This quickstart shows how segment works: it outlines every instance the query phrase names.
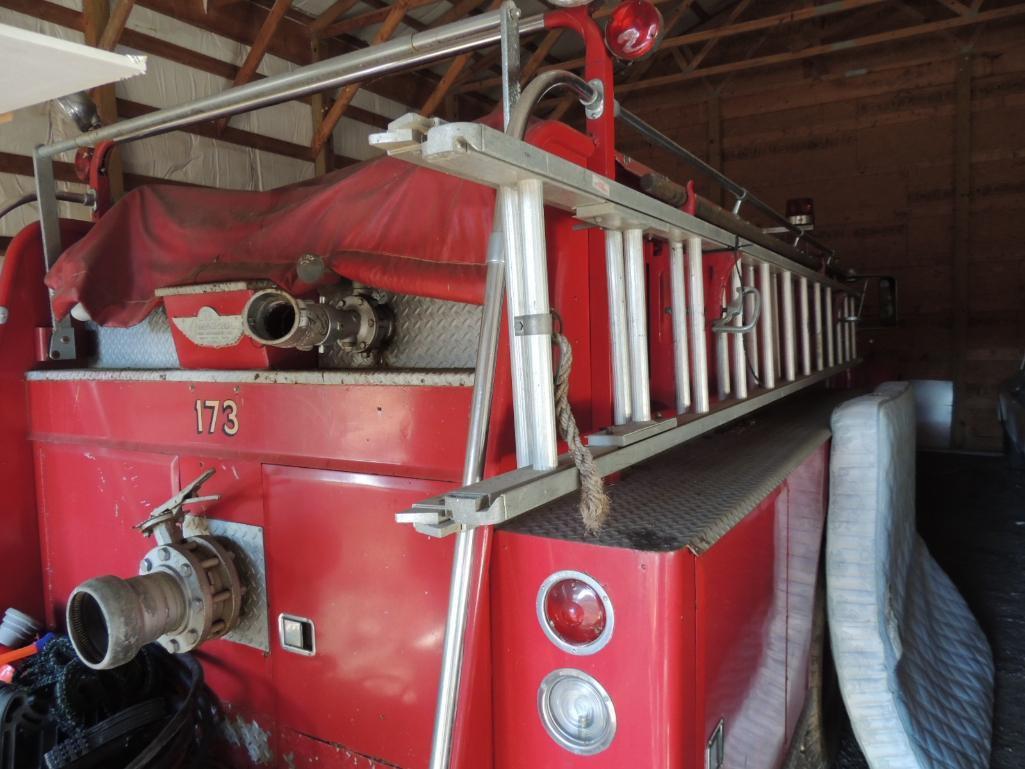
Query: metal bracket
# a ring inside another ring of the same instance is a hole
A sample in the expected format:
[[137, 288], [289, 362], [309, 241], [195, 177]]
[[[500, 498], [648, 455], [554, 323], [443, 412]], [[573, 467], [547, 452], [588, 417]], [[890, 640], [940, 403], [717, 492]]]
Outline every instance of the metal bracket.
[[[751, 286], [746, 286], [741, 288], [733, 300], [728, 304], [722, 317], [712, 322], [712, 330], [717, 333], [724, 333], [745, 334], [753, 330], [757, 325], [761, 311], [761, 297], [758, 289]], [[738, 317], [743, 318], [745, 298], [748, 294], [754, 297], [754, 303], [752, 317], [748, 323], [738, 326], [733, 324]]]
[[599, 77], [588, 81], [588, 85], [594, 90], [594, 96], [591, 101], [582, 103], [585, 113], [586, 118], [590, 120], [598, 119], [603, 115], [605, 107], [605, 94], [603, 82]]
[[553, 331], [553, 321], [551, 313], [541, 313], [543, 314], [524, 315], [516, 316], [514, 322], [514, 332], [516, 336], [551, 335]]
[[748, 195], [748, 190], [742, 189], [736, 196], [735, 202], [732, 208], [732, 213], [735, 215], [739, 215], [743, 203]]

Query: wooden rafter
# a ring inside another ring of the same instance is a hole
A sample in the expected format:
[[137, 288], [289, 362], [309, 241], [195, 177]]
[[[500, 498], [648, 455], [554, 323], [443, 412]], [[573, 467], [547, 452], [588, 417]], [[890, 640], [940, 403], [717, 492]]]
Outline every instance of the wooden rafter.
[[[345, 86], [341, 89], [334, 103], [324, 117], [319, 129], [314, 136], [311, 145], [311, 154], [315, 157], [330, 138], [335, 127], [362, 86], [361, 82]], [[406, 14], [407, 8], [407, 0], [399, 0], [391, 8], [389, 14], [385, 19], [370, 45], [380, 44], [390, 39]]]
[[[328, 38], [350, 33], [357, 32], [362, 29], [376, 24], [385, 22], [396, 6], [386, 4], [381, 7], [348, 19], [344, 19], [320, 31], [318, 36], [322, 38]], [[440, 0], [407, 0], [404, 4], [406, 12], [413, 9], [429, 5], [436, 4]]]
[[[136, 0], [137, 5], [145, 7], [201, 29], [249, 45], [258, 33], [269, 9], [251, 2], [241, 3], [221, 9], [211, 8], [208, 13], [203, 12], [202, 3], [197, 0]], [[298, 14], [289, 14], [281, 23], [268, 48], [268, 53], [303, 66], [313, 61], [310, 49], [309, 17]], [[391, 99], [402, 101], [412, 98], [418, 100], [425, 98], [434, 84], [434, 79], [412, 73], [384, 77], [375, 81], [368, 90]], [[330, 58], [365, 46], [365, 40], [332, 38], [324, 41], [323, 57]], [[32, 0], [30, 5], [46, 3], [48, 0]], [[0, 0], [1, 5], [10, 0]]]
[[[102, 48], [106, 42], [109, 46], [104, 50], [113, 50], [122, 34], [133, 3], [129, 0], [121, 0], [111, 13], [109, 0], [84, 0], [82, 13], [85, 43]], [[93, 89], [91, 94], [97, 108], [97, 112], [101, 121], [106, 124], [117, 122], [119, 118], [115, 86], [108, 84]], [[112, 195], [117, 198], [124, 193], [124, 176], [120, 153], [111, 153], [107, 166], [107, 174]]]
[[[242, 65], [233, 79], [233, 86], [238, 86], [250, 82], [256, 73], [274, 34], [292, 4], [292, 0], [276, 0], [266, 17]], [[219, 119], [216, 124], [219, 132], [231, 121], [229, 116]]]
[[[669, 18], [664, 27], [666, 35], [672, 35], [678, 25], [692, 8], [695, 4], [696, 0], [683, 0], [674, 14]], [[634, 82], [641, 79], [650, 69], [659, 58], [656, 52], [656, 54], [643, 61], [637, 63], [632, 69], [627, 78], [627, 82]], [[674, 47], [671, 51], [677, 51]]]
[[357, 4], [360, 0], [337, 0], [333, 4], [326, 9], [315, 19], [308, 26], [311, 36], [318, 37], [322, 31], [337, 19], [343, 16]]
[[113, 51], [119, 42], [132, 9], [135, 4], [135, 0], [119, 0], [111, 11], [97, 46], [104, 50]]
[[942, 5], [952, 11], [957, 15], [966, 16], [972, 13], [971, 8], [958, 0], [936, 0]]
[[[660, 51], [667, 51], [675, 47], [685, 46], [762, 30], [774, 30], [794, 23], [840, 13], [867, 6], [881, 4], [890, 0], [836, 0], [828, 4], [813, 6], [742, 22], [710, 28], [666, 38], [660, 44]], [[585, 62], [583, 58], [575, 58], [550, 67], [544, 67], [540, 71], [556, 68], [577, 69], [583, 67]], [[499, 84], [494, 78], [467, 84], [466, 90], [489, 88]]]
[[[457, 56], [449, 64], [444, 74], [432, 93], [421, 107], [420, 114], [426, 117], [432, 116], [443, 102], [452, 87], [457, 81], [465, 68], [470, 62], [473, 55], [471, 51]], [[488, 10], [493, 10], [501, 5], [502, 0], [492, 0]]]
[[1012, 18], [1025, 15], [1025, 2], [1015, 5], [967, 16], [926, 23], [838, 42], [810, 47], [796, 51], [773, 54], [701, 68], [690, 72], [657, 77], [636, 83], [623, 85], [618, 88], [618, 93], [626, 93], [679, 83], [698, 78], [725, 74], [745, 70], [809, 59], [830, 54], [909, 39], [988, 22]]
[[[714, 37], [707, 40], [702, 47], [688, 63], [688, 71], [694, 71], [714, 48], [719, 41], [724, 38], [718, 37]], [[727, 26], [734, 24], [739, 17], [747, 8], [750, 4], [752, 0], [739, 0], [733, 7], [724, 25]]]

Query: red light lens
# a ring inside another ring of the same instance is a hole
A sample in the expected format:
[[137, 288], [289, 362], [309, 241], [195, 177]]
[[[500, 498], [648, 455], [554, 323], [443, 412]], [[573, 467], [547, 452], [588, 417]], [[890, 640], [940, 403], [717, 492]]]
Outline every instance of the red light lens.
[[552, 630], [565, 642], [574, 645], [586, 645], [594, 642], [601, 636], [606, 626], [607, 617], [604, 605], [596, 590], [585, 582], [574, 578], [568, 578], [555, 583], [547, 592], [544, 603], [545, 616]]
[[644, 58], [656, 49], [663, 27], [663, 19], [659, 9], [647, 0], [625, 0], [613, 10], [605, 31], [605, 42], [611, 53], [619, 59], [630, 61]]

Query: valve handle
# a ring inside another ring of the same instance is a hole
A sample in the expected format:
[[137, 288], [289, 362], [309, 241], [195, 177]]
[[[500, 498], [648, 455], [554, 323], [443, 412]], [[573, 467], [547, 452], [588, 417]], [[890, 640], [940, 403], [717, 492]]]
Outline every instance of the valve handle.
[[165, 544], [182, 540], [181, 523], [185, 513], [184, 505], [215, 501], [219, 499], [219, 495], [198, 496], [199, 489], [215, 472], [214, 468], [210, 468], [184, 487], [167, 501], [151, 511], [149, 517], [135, 526], [146, 538], [156, 534], [158, 542]]

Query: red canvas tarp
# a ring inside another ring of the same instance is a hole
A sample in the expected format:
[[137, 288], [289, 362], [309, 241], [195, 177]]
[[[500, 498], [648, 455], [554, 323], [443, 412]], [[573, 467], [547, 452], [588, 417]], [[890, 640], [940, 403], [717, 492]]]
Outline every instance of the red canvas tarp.
[[142, 321], [158, 304], [153, 291], [163, 287], [230, 280], [268, 278], [289, 290], [299, 288], [294, 266], [302, 254], [318, 254], [339, 275], [386, 290], [471, 303], [482, 302], [486, 246], [493, 218], [494, 190], [390, 158], [380, 158], [300, 184], [263, 192], [219, 190], [172, 185], [149, 185], [129, 192], [97, 222], [87, 236], [64, 252], [45, 280], [56, 293], [55, 308], [62, 316], [80, 301], [94, 320], [104, 325], [129, 326]]

